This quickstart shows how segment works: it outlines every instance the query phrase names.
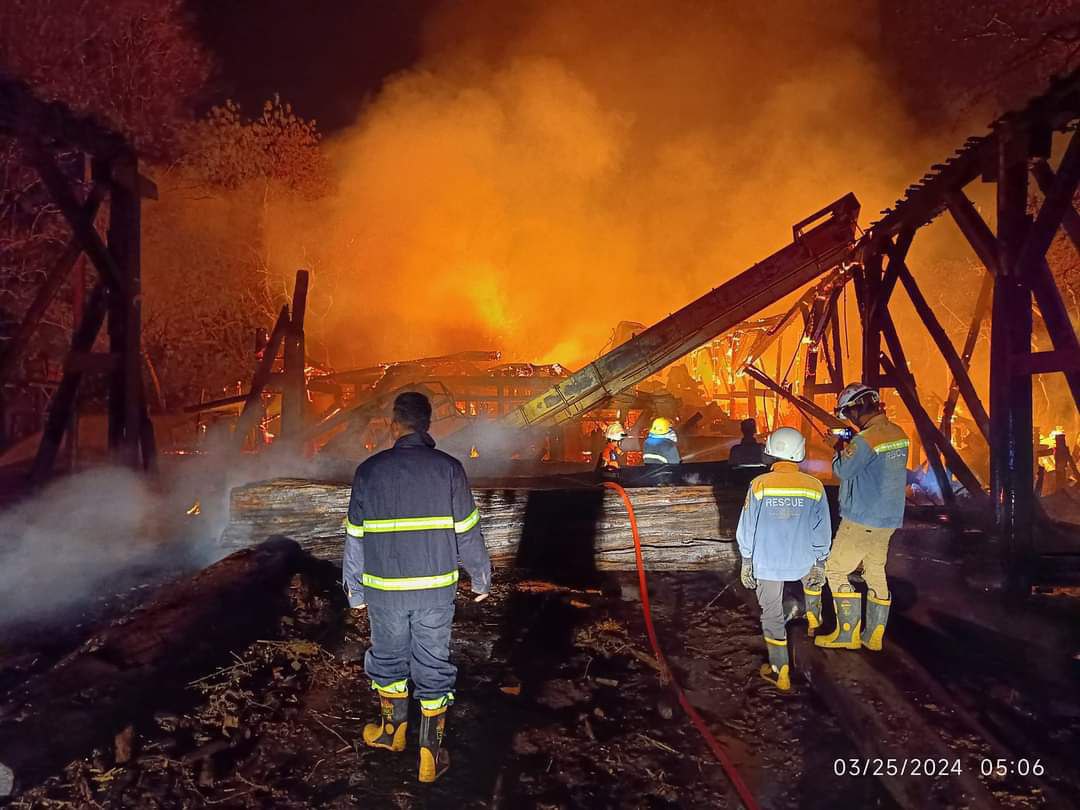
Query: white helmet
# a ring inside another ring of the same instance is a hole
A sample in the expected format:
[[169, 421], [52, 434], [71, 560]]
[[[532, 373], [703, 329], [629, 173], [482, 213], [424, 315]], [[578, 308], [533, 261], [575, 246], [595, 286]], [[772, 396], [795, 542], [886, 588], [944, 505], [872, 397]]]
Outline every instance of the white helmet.
[[836, 414], [842, 416], [844, 411], [861, 399], [868, 398], [875, 404], [880, 402], [880, 397], [877, 391], [873, 389], [861, 382], [856, 382], [850, 384], [843, 389], [838, 396], [835, 410]]
[[606, 428], [605, 435], [606, 439], [610, 440], [619, 441], [626, 438], [626, 433], [621, 423], [619, 421], [611, 424]]
[[805, 459], [805, 437], [796, 429], [789, 427], [780, 427], [771, 433], [766, 440], [764, 452], [771, 457], [798, 463]]

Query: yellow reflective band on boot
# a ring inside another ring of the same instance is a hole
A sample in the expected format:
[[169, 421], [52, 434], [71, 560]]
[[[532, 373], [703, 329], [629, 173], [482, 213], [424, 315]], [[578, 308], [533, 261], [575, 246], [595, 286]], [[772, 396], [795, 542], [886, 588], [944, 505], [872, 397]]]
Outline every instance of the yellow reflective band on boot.
[[382, 533], [448, 529], [454, 529], [454, 521], [452, 516], [430, 516], [428, 517], [400, 518], [375, 520], [364, 520], [363, 528], [365, 532]]
[[408, 692], [407, 679], [402, 679], [397, 681], [386, 684], [380, 684], [373, 680], [371, 682], [372, 689], [377, 691], [386, 693], [393, 696], [402, 695], [407, 696]]
[[362, 538], [364, 535], [364, 530], [363, 526], [354, 524], [346, 517], [345, 524], [346, 531], [349, 536], [357, 538]]
[[858, 650], [862, 645], [860, 635], [861, 625], [860, 612], [862, 595], [856, 592], [850, 591], [840, 591], [833, 594], [836, 617], [836, 626], [832, 632], [823, 636], [816, 636], [814, 640], [815, 645], [821, 647]]
[[480, 517], [477, 509], [474, 509], [472, 513], [461, 521], [455, 521], [453, 526], [455, 533], [461, 534], [466, 532], [476, 525], [479, 521]]
[[453, 585], [459, 580], [459, 572], [455, 570], [452, 572], [433, 576], [419, 577], [394, 578], [380, 577], [365, 573], [362, 577], [362, 584], [367, 587], [388, 591], [407, 591], [440, 588]]
[[765, 641], [770, 644], [782, 647], [787, 647], [787, 639], [774, 639], [767, 636], [764, 636]]
[[444, 712], [454, 699], [454, 694], [451, 692], [440, 697], [431, 699], [420, 699], [420, 704], [423, 714], [430, 716], [435, 716]]

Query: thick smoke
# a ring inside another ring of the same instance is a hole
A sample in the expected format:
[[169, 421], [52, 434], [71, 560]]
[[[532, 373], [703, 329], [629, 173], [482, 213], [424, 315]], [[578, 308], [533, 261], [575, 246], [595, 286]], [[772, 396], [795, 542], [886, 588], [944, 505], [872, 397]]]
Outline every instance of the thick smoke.
[[269, 227], [270, 252], [284, 276], [301, 264], [313, 265], [315, 305], [308, 329], [329, 343], [338, 366], [477, 348], [501, 348], [509, 359], [579, 364], [600, 352], [618, 320], [655, 321], [790, 241], [790, 224], [854, 189], [870, 215], [887, 203], [945, 147], [920, 140], [871, 54], [879, 33], [867, 4], [851, 2], [756, 4], [548, 1], [512, 3], [492, 2], [451, 3], [430, 23], [425, 57], [415, 69], [392, 78], [351, 129], [329, 144], [338, 167], [339, 193], [323, 205], [282, 216]]
[[[92, 600], [109, 597], [139, 584], [161, 581], [206, 566], [224, 555], [217, 541], [226, 523], [229, 490], [245, 483], [277, 477], [319, 477], [315, 463], [281, 447], [253, 458], [223, 451], [187, 459], [164, 458], [162, 476], [152, 479], [123, 468], [94, 468], [55, 481], [36, 495], [0, 513], [0, 629], [56, 621], [85, 608]], [[188, 514], [197, 502], [199, 515]]]

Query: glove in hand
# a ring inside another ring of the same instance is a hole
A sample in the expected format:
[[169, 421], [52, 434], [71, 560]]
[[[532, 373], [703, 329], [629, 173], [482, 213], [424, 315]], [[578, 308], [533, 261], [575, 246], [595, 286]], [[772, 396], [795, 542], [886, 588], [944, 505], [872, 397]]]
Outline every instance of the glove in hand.
[[753, 575], [752, 562], [748, 560], [743, 562], [740, 574], [740, 580], [744, 587], [751, 590], [756, 590], [757, 582]]
[[812, 567], [804, 579], [804, 585], [812, 589], [816, 590], [821, 588], [825, 581], [825, 565], [824, 561], [818, 561]]

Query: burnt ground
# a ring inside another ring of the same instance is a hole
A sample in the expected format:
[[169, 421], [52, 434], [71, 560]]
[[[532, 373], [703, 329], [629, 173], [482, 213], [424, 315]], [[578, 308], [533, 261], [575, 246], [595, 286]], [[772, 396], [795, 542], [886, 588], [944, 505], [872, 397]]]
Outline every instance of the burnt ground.
[[[614, 578], [573, 590], [502, 572], [491, 599], [479, 605], [460, 599], [453, 648], [460, 669], [458, 695], [447, 729], [452, 768], [434, 787], [416, 783], [415, 726], [409, 751], [398, 755], [357, 745], [362, 724], [373, 715], [375, 703], [358, 659], [367, 635], [366, 617], [347, 618], [329, 565], [323, 575], [297, 576], [291, 589], [293, 612], [281, 620], [279, 636], [234, 652], [232, 662], [192, 685], [190, 706], [161, 708], [151, 721], [118, 737], [115, 747], [70, 765], [63, 774], [17, 797], [14, 807], [472, 807], [737, 807], [728, 780], [659, 678], [645, 641], [636, 587], [628, 577]], [[765, 807], [891, 807], [875, 780], [838, 780], [832, 773], [833, 757], [858, 755], [829, 712], [803, 683], [793, 696], [778, 697], [755, 673], [764, 656], [755, 617], [733, 588], [708, 575], [652, 575], [658, 629], [679, 679]]]
[[[250, 808], [381, 807], [607, 808], [739, 807], [725, 775], [662, 682], [649, 653], [633, 575], [604, 576], [560, 586], [525, 572], [498, 571], [492, 598], [478, 605], [459, 597], [453, 652], [461, 674], [446, 736], [453, 767], [434, 787], [416, 783], [415, 723], [405, 754], [366, 749], [358, 742], [363, 723], [374, 716], [375, 701], [359, 662], [367, 637], [366, 614], [348, 615], [333, 566], [316, 562], [290, 584], [290, 608], [273, 636], [232, 652], [228, 661], [191, 684], [183, 705], [164, 705], [104, 748], [13, 800], [13, 807]], [[945, 542], [934, 529], [904, 532], [895, 549], [896, 613], [885, 654], [830, 653], [869, 663], [867, 671], [898, 686], [937, 739], [971, 768], [980, 756], [1041, 757], [1047, 775], [1041, 782], [1012, 776], [982, 780], [1001, 808], [1067, 807], [1080, 792], [1080, 704], [1075, 659], [1075, 598], [1036, 599], [1024, 614], [1004, 606], [987, 615], [983, 603], [999, 605], [997, 597], [959, 588], [965, 554], [932, 547]], [[795, 694], [780, 697], [756, 673], [765, 656], [755, 608], [741, 587], [715, 574], [650, 574], [653, 609], [664, 650], [688, 696], [729, 752], [763, 808], [896, 807], [880, 780], [834, 774], [834, 761], [862, 757], [860, 746], [797, 668]], [[877, 706], [892, 726], [906, 723], [906, 707]], [[906, 756], [925, 756], [930, 749], [916, 738]], [[139, 599], [142, 587], [124, 596], [117, 610]], [[804, 633], [802, 622], [794, 621], [791, 636]], [[56, 640], [45, 659], [61, 654]], [[46, 665], [37, 660], [24, 677]]]

